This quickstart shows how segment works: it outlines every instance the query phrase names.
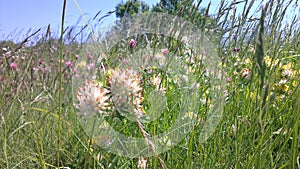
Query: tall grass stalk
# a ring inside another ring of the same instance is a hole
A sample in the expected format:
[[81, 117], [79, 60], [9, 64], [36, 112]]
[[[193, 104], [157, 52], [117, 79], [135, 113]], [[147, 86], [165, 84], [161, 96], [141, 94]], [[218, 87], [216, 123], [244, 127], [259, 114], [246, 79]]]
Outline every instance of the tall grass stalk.
[[63, 2], [62, 14], [61, 23], [60, 43], [60, 49], [59, 58], [60, 62], [59, 67], [59, 104], [58, 116], [57, 127], [57, 167], [60, 167], [60, 160], [61, 142], [61, 123], [62, 107], [63, 83], [62, 78], [63, 78], [62, 74], [63, 68], [63, 54], [64, 44], [63, 40], [64, 34], [64, 25], [65, 19], [66, 5], [67, 1], [65, 0]]

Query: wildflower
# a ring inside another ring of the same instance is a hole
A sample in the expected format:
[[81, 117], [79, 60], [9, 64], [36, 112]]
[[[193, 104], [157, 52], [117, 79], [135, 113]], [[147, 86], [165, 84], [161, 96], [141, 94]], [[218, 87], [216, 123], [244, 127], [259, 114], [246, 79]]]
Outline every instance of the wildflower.
[[3, 52], [7, 52], [9, 50], [7, 48], [3, 47], [2, 50]]
[[136, 45], [136, 41], [133, 39], [131, 39], [130, 42], [130, 47], [135, 47]]
[[252, 63], [250, 58], [246, 58], [244, 61], [244, 62], [246, 65], [250, 65]]
[[14, 70], [16, 70], [18, 66], [17, 63], [14, 62], [10, 64], [10, 68]]
[[251, 80], [252, 74], [252, 72], [247, 68], [243, 68], [241, 73], [240, 76], [244, 79], [249, 80], [247, 81]]
[[186, 112], [184, 116], [183, 115], [182, 119], [187, 119], [187, 118], [191, 120], [195, 119], [196, 117], [197, 119], [197, 115], [193, 112]]
[[57, 49], [54, 45], [50, 48], [50, 52], [53, 53], [58, 50]]
[[162, 93], [163, 94], [167, 93], [166, 92], [166, 88], [161, 85], [162, 80], [160, 76], [154, 76], [150, 78], [150, 83], [154, 85], [155, 86], [155, 90], [156, 90]]
[[99, 114], [105, 114], [107, 110], [111, 109], [110, 108], [109, 99], [108, 93], [110, 92], [108, 90], [97, 84], [94, 80], [89, 80], [91, 81], [86, 82], [84, 86], [83, 87], [79, 87], [79, 89], [77, 93], [77, 98], [79, 102], [79, 104], [75, 104], [74, 106], [78, 109], [79, 109], [78, 116], [80, 117], [82, 116], [87, 117], [94, 116], [98, 113]]
[[45, 67], [43, 72], [46, 73], [50, 72], [50, 69], [47, 67]]
[[73, 69], [73, 73], [76, 74], [78, 73], [78, 70], [75, 66]]
[[131, 61], [129, 59], [125, 59], [122, 61], [124, 64], [127, 64]]
[[277, 59], [272, 60], [272, 58], [270, 58], [267, 54], [264, 58], [264, 60], [266, 64], [268, 67], [272, 66], [276, 66], [279, 62], [279, 60]]
[[72, 62], [71, 61], [67, 61], [66, 63], [66, 67], [72, 67]]
[[144, 157], [140, 157], [138, 161], [138, 169], [146, 169], [147, 165], [147, 158]]
[[95, 64], [94, 63], [90, 63], [88, 66], [89, 71], [90, 70], [93, 70], [95, 68]]
[[61, 63], [59, 62], [63, 63], [66, 62], [62, 59], [63, 60], [58, 59], [58, 63]]
[[226, 79], [226, 83], [227, 81], [228, 83], [232, 81], [233, 80], [229, 77], [227, 77]]
[[272, 61], [270, 57], [268, 55], [264, 57], [264, 60], [267, 66], [270, 66]]
[[11, 55], [12, 59], [18, 59], [19, 57], [19, 55], [12, 55], [12, 57]]
[[93, 61], [94, 59], [93, 55], [90, 53], [88, 53], [87, 56], [89, 59], [89, 60]]
[[36, 72], [40, 69], [36, 67], [33, 67], [33, 71]]
[[79, 56], [80, 55], [75, 55], [75, 59], [78, 60]]
[[289, 69], [284, 69], [282, 73], [282, 76], [287, 77], [292, 77], [294, 73], [293, 70]]
[[7, 51], [4, 55], [7, 57], [11, 56], [12, 52], [11, 51]]
[[289, 90], [289, 86], [287, 84], [288, 81], [285, 79], [281, 79], [278, 84], [275, 84], [273, 89], [277, 92], [282, 94], [283, 93], [287, 92]]
[[90, 147], [90, 151], [93, 152], [96, 147], [95, 145], [96, 145], [95, 139], [88, 139], [87, 141]]
[[145, 114], [143, 110], [143, 106], [141, 105], [144, 99], [142, 96], [142, 92], [143, 88], [141, 86], [140, 75], [139, 75], [133, 70], [129, 69], [125, 70], [117, 69], [110, 72], [109, 71], [110, 76], [108, 80], [108, 84], [109, 84], [112, 97], [112, 100], [117, 109], [118, 110], [125, 115], [132, 115], [130, 114], [124, 114], [124, 111], [129, 113], [132, 112], [134, 113], [134, 117], [139, 117]]
[[165, 57], [168, 53], [168, 49], [166, 48], [164, 49], [163, 50], [163, 55], [165, 55]]
[[86, 61], [82, 61], [77, 64], [76, 63], [76, 67], [79, 69], [81, 69], [85, 68], [86, 64], [87, 65]]
[[41, 66], [44, 62], [40, 59], [38, 61], [39, 66], [40, 64]]
[[282, 66], [283, 71], [284, 70], [293, 68], [292, 67], [292, 63], [291, 62], [287, 64]]
[[233, 51], [235, 52], [239, 52], [240, 50], [240, 48], [234, 48]]
[[282, 79], [279, 81], [279, 85], [282, 85], [287, 83], [287, 80], [286, 79]]
[[298, 84], [298, 81], [297, 80], [293, 80], [292, 84], [295, 88]]

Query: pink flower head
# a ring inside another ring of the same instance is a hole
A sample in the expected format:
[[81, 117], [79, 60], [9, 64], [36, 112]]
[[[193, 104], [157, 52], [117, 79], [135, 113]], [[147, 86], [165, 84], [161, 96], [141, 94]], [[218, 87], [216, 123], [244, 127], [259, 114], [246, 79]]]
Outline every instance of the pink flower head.
[[95, 68], [95, 64], [93, 63], [91, 63], [88, 65], [88, 69], [91, 70]]
[[45, 69], [44, 67], [44, 73], [46, 73], [50, 72], [50, 70], [47, 66]]
[[72, 62], [71, 61], [67, 61], [66, 64], [67, 67], [72, 67]]
[[124, 58], [123, 63], [128, 64], [130, 62], [129, 59], [125, 59]]
[[130, 42], [130, 47], [135, 47], [136, 45], [136, 41], [133, 39], [131, 39]]
[[226, 82], [231, 82], [232, 79], [229, 77], [227, 77], [226, 80]]
[[36, 67], [33, 67], [33, 70], [36, 72], [40, 69]]
[[163, 55], [165, 55], [165, 57], [168, 53], [168, 49], [166, 48], [164, 49], [163, 50]]
[[75, 74], [78, 73], [78, 70], [75, 66], [73, 70], [73, 71]]
[[17, 63], [14, 62], [10, 64], [10, 68], [14, 70], [17, 69], [18, 66]]
[[90, 53], [88, 53], [87, 56], [92, 62], [94, 59], [93, 55]]
[[39, 66], [40, 65], [44, 64], [43, 63], [43, 62], [40, 58], [38, 61]]

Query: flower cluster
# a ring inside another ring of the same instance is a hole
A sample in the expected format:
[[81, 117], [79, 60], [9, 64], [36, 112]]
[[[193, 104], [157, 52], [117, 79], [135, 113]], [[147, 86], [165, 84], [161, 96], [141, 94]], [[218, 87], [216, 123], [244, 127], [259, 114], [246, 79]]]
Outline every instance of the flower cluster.
[[[74, 53], [71, 53], [67, 46], [63, 51], [63, 57], [61, 60], [57, 58], [58, 50], [57, 51], [58, 46], [57, 42], [41, 43], [35, 45], [31, 45], [27, 46], [24, 43], [23, 46], [15, 46], [11, 44], [7, 44], [3, 42], [0, 48], [0, 77], [1, 81], [0, 90], [0, 95], [5, 93], [6, 99], [4, 100], [9, 100], [10, 97], [15, 97], [17, 92], [19, 97], [32, 97], [41, 92], [50, 89], [55, 89], [55, 92], [58, 86], [57, 81], [60, 70], [60, 63], [62, 63], [62, 70], [63, 83], [65, 84], [69, 82], [74, 74], [73, 66], [76, 62], [76, 56], [74, 60]], [[77, 54], [77, 58], [79, 57]], [[67, 92], [66, 90], [63, 92]]]
[[277, 95], [280, 99], [282, 99], [286, 96], [292, 93], [293, 93], [293, 88], [297, 86], [298, 85], [297, 83], [299, 79], [297, 79], [299, 72], [299, 70], [295, 70], [293, 67], [293, 66], [292, 62], [290, 62], [286, 64], [282, 63], [278, 64], [279, 66], [279, 75], [276, 79], [275, 77], [275, 83], [272, 87], [272, 93], [273, 95]]
[[125, 116], [129, 114], [134, 118], [138, 118], [145, 114], [143, 108], [142, 103], [144, 99], [142, 95], [143, 89], [141, 85], [140, 75], [133, 70], [129, 69], [124, 70], [120, 69], [115, 69], [107, 71], [107, 81], [108, 85], [106, 88], [100, 84], [96, 84], [96, 80], [91, 80], [86, 83], [83, 87], [79, 87], [77, 94], [77, 98], [80, 104], [75, 104], [75, 106], [79, 111], [78, 115], [86, 117], [94, 116], [98, 113], [101, 114], [105, 113], [110, 110], [112, 106], [120, 113]]
[[95, 84], [97, 83], [93, 80], [89, 80], [91, 81], [86, 82], [83, 87], [79, 87], [79, 89], [77, 93], [77, 98], [79, 102], [78, 104], [75, 104], [75, 107], [80, 110], [78, 114], [79, 117], [83, 116], [86, 117], [95, 116], [95, 112], [102, 114], [106, 112], [106, 111], [110, 109], [109, 98], [108, 93], [110, 92], [106, 89], [104, 88], [99, 84]]
[[139, 117], [145, 114], [143, 110], [142, 103], [144, 99], [142, 95], [142, 91], [143, 89], [141, 85], [140, 75], [136, 73], [136, 71], [129, 69], [124, 70], [120, 69], [116, 69], [111, 71], [109, 76], [110, 76], [108, 80], [108, 85], [110, 86], [110, 90], [112, 98], [112, 100], [116, 109], [122, 113], [127, 112], [134, 112], [135, 117]]

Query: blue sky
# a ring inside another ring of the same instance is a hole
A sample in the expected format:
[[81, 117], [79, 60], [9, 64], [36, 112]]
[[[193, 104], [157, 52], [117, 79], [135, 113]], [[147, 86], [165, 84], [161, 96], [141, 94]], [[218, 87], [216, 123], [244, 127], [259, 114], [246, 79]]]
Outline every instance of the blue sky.
[[[50, 24], [52, 28], [58, 31], [60, 26], [61, 20], [61, 15], [63, 0], [0, 0], [0, 40], [5, 39], [22, 39], [26, 36], [26, 32], [31, 28], [31, 33], [41, 27], [44, 28], [49, 24]], [[108, 11], [114, 10], [116, 5], [123, 0], [67, 0], [66, 19], [65, 26], [71, 25], [75, 25], [81, 15], [77, 7], [74, 2], [76, 1], [80, 7], [81, 11], [85, 14], [86, 18], [92, 18], [98, 11], [102, 11], [100, 15], [101, 16], [105, 15]], [[104, 20], [104, 25], [113, 22], [115, 19], [115, 13], [111, 17]], [[160, 1], [158, 0], [143, 0], [151, 6]], [[212, 1], [212, 8], [211, 12], [214, 12], [218, 5], [218, 1]], [[210, 0], [203, 0], [202, 6], [206, 6]]]
[[[21, 32], [26, 33], [28, 29], [36, 30], [41, 27], [45, 27], [50, 23], [53, 29], [59, 30], [61, 19], [63, 0], [0, 0], [0, 40], [2, 39], [13, 38]], [[100, 15], [103, 15], [110, 11], [114, 10], [116, 5], [123, 1], [119, 0], [76, 0], [82, 11], [88, 19], [94, 16], [98, 11], [102, 11]], [[73, 0], [67, 0], [66, 19], [65, 25], [75, 25], [81, 15], [78, 9]], [[146, 3], [152, 5], [156, 4], [160, 0], [145, 0]], [[103, 22], [109, 23], [115, 19], [115, 13], [113, 16]]]

